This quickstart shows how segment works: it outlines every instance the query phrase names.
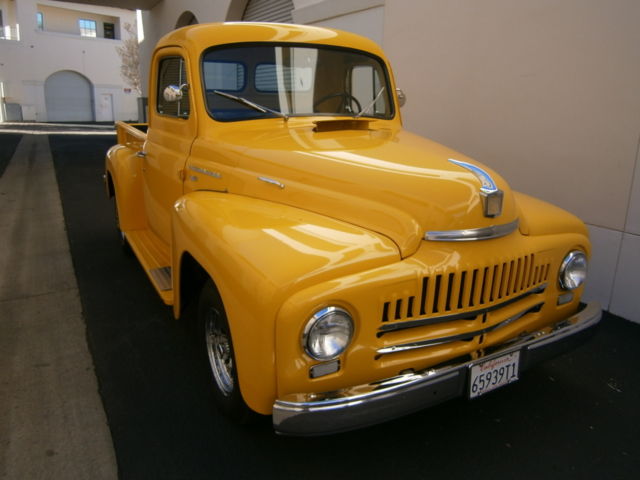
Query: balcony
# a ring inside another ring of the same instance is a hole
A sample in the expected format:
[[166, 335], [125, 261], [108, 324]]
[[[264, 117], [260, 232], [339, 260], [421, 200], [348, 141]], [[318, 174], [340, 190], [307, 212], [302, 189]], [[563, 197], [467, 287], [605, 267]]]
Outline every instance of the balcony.
[[13, 27], [8, 25], [6, 26], [0, 26], [0, 40], [9, 40], [16, 41], [20, 40], [19, 31], [19, 27], [17, 26]]

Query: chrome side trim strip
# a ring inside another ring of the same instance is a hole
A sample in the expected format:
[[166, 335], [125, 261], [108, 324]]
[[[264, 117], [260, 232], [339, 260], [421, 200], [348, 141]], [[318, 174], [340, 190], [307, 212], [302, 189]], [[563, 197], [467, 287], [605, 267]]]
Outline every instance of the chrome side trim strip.
[[517, 229], [520, 221], [517, 219], [512, 222], [506, 224], [472, 229], [453, 230], [445, 231], [429, 231], [424, 234], [424, 239], [428, 241], [472, 241], [493, 239], [505, 236], [511, 233]]
[[451, 342], [458, 341], [470, 340], [477, 336], [495, 331], [516, 321], [525, 315], [540, 308], [544, 302], [540, 302], [510, 317], [503, 321], [488, 327], [474, 331], [461, 334], [438, 338], [398, 345], [382, 348], [377, 350], [377, 354], [381, 355], [406, 351], [424, 348]]
[[220, 173], [212, 171], [199, 167], [190, 164], [189, 169], [195, 172], [201, 173], [217, 179], [221, 178], [222, 176]]
[[258, 179], [259, 180], [272, 185], [279, 187], [280, 189], [284, 189], [285, 185], [282, 183], [276, 180], [267, 177], [259, 176]]
[[383, 334], [390, 332], [423, 326], [449, 322], [462, 319], [471, 319], [483, 314], [503, 308], [524, 298], [533, 294], [543, 293], [547, 287], [548, 283], [544, 283], [522, 294], [500, 303], [472, 311], [436, 317], [418, 319], [399, 322], [387, 323], [384, 324], [377, 330]]

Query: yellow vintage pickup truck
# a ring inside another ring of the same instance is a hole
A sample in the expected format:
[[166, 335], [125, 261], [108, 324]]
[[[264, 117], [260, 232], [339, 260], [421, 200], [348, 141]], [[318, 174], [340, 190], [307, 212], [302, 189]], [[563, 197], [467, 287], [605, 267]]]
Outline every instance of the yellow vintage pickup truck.
[[600, 306], [580, 302], [591, 247], [585, 225], [566, 211], [512, 190], [495, 171], [459, 153], [402, 129], [399, 96], [388, 60], [376, 43], [354, 34], [328, 29], [294, 25], [238, 23], [198, 25], [178, 29], [161, 39], [153, 54], [150, 77], [148, 125], [118, 124], [118, 144], [107, 153], [105, 178], [108, 195], [115, 198], [118, 227], [124, 243], [133, 250], [163, 301], [172, 306], [175, 317], [197, 322], [203, 357], [208, 363], [219, 409], [240, 422], [255, 413], [271, 415], [276, 432], [293, 435], [318, 435], [358, 428], [401, 416], [457, 396], [474, 398], [515, 381], [529, 366], [572, 347], [592, 333], [602, 317]]

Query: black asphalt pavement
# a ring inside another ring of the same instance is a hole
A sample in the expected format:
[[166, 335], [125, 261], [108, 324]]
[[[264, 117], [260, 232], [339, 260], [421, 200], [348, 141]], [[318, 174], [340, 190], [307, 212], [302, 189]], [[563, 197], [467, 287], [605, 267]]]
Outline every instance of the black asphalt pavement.
[[65, 220], [86, 323], [88, 338], [116, 452], [120, 479], [278, 478], [422, 478], [426, 479], [487, 478], [603, 478], [636, 479], [640, 468], [640, 326], [607, 314], [597, 335], [584, 346], [525, 373], [519, 382], [472, 401], [460, 399], [379, 426], [335, 436], [305, 439], [281, 437], [273, 433], [269, 417], [247, 428], [228, 423], [213, 407], [206, 375], [194, 351], [189, 329], [172, 318], [171, 311], [162, 304], [136, 260], [122, 251], [115, 231], [113, 206], [105, 196], [101, 177], [105, 150], [116, 141], [114, 136], [57, 136], [49, 137], [65, 215]]
[[17, 134], [2, 134], [0, 137], [0, 177], [2, 176], [10, 160], [14, 153], [19, 142], [23, 135]]

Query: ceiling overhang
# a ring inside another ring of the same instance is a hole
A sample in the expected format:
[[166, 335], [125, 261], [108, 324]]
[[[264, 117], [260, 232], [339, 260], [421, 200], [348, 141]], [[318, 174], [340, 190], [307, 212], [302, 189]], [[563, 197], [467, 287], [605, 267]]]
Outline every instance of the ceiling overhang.
[[163, 0], [57, 0], [59, 1], [69, 3], [77, 3], [93, 5], [126, 9], [133, 10], [137, 9], [144, 10], [151, 10], [152, 8]]

